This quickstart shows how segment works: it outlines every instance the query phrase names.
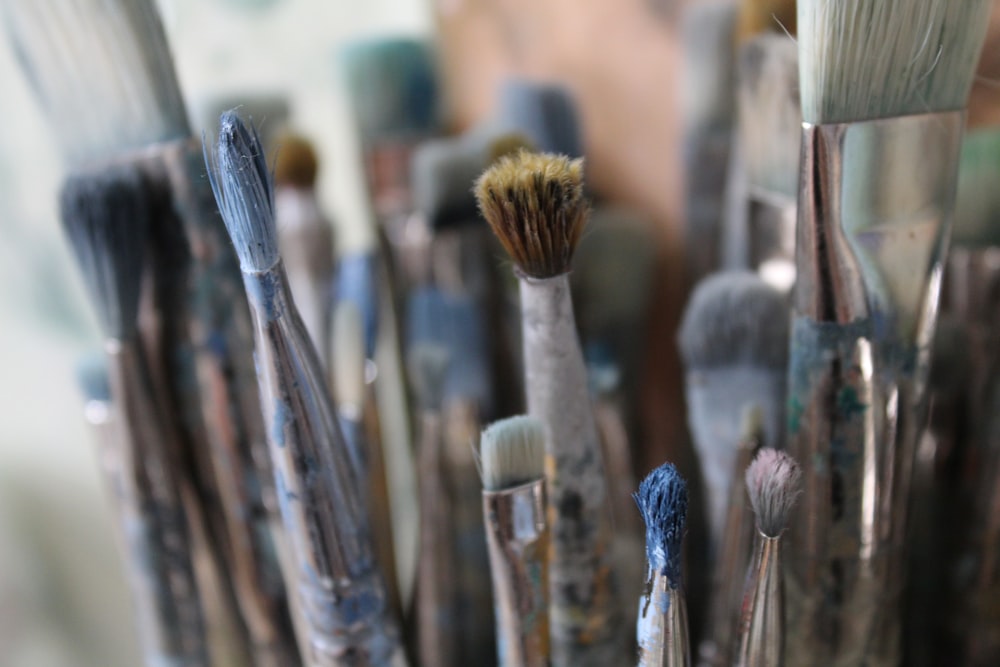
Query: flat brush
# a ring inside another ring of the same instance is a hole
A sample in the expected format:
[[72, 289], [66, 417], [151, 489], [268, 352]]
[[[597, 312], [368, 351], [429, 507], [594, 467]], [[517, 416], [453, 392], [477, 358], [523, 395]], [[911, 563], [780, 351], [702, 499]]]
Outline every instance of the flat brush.
[[567, 272], [588, 213], [583, 194], [582, 161], [523, 151], [514, 156], [502, 158], [479, 178], [475, 188], [482, 213], [515, 264], [520, 287], [525, 365], [525, 383], [529, 414], [544, 423], [546, 438], [546, 467], [553, 538], [550, 564], [552, 655], [554, 665], [612, 665], [620, 662], [623, 643], [617, 616], [605, 482], [601, 449], [587, 391], [586, 368], [576, 333]]
[[690, 667], [691, 655], [686, 603], [683, 591], [682, 558], [682, 545], [687, 513], [687, 485], [672, 464], [666, 463], [651, 472], [640, 485], [635, 498], [646, 527], [647, 582], [639, 605], [639, 618], [637, 626], [637, 640], [639, 648], [638, 665], [642, 667]]
[[799, 0], [798, 35], [803, 126], [789, 381], [789, 452], [804, 465], [802, 511], [797, 512], [790, 542], [788, 663], [895, 665], [900, 659], [900, 601], [905, 525], [915, 449], [923, 425], [929, 347], [935, 325], [942, 268], [953, 209], [965, 105], [992, 4], [985, 0], [964, 2], [893, 0]]
[[801, 486], [801, 470], [796, 462], [786, 454], [770, 448], [760, 450], [746, 470], [746, 488], [755, 517], [757, 537], [752, 562], [747, 572], [746, 590], [741, 610], [739, 655], [736, 664], [742, 667], [779, 667], [784, 664], [785, 636], [785, 613], [781, 545], [781, 538], [786, 528]]
[[483, 484], [482, 503], [486, 526], [498, 637], [498, 664], [502, 667], [545, 667], [549, 665], [548, 569], [549, 533], [546, 517], [546, 499], [544, 473], [544, 426], [537, 420], [527, 416], [517, 416], [493, 423], [482, 432], [479, 450]]
[[278, 250], [274, 217], [272, 184], [258, 136], [249, 130], [232, 111], [222, 115], [216, 150], [205, 149], [211, 185], [238, 256], [252, 312], [261, 399], [281, 513], [294, 561], [285, 583], [304, 621], [302, 655], [309, 665], [404, 665], [396, 624], [387, 611], [385, 586], [375, 564], [361, 485], [336, 418], [321, 366], [291, 296]]
[[72, 177], [65, 182], [59, 199], [63, 225], [97, 314], [105, 340], [115, 429], [112, 433], [117, 458], [112, 484], [114, 505], [118, 515], [144, 659], [147, 665], [208, 665], [205, 625], [195, 572], [188, 520], [169, 435], [171, 427], [157, 410], [137, 330], [137, 320], [144, 250], [150, 219], [150, 191], [141, 174], [135, 168], [123, 166]]

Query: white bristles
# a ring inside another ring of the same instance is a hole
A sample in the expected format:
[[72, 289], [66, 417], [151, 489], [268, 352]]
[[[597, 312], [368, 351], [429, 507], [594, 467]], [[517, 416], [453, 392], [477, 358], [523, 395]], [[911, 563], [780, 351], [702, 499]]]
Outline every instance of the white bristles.
[[57, 138], [61, 152], [71, 164], [76, 165], [162, 141], [184, 137], [190, 134], [186, 113], [160, 17], [152, 0], [1, 0], [2, 11], [7, 32], [26, 75], [39, 100]]
[[797, 462], [786, 453], [770, 448], [763, 448], [746, 470], [745, 477], [748, 494], [756, 519], [758, 529], [766, 536], [774, 538], [779, 537], [786, 527], [793, 507], [801, 488], [801, 470]]
[[988, 0], [800, 0], [798, 4], [798, 34], [802, 109], [804, 120], [811, 123], [843, 123], [924, 113], [958, 110], [965, 106], [988, 23], [992, 3]]
[[480, 462], [484, 488], [489, 491], [497, 491], [530, 482], [541, 478], [544, 474], [544, 427], [540, 421], [530, 416], [517, 416], [495, 422], [482, 432], [480, 444]]
[[347, 300], [343, 300], [336, 304], [333, 315], [333, 357], [332, 362], [334, 382], [334, 391], [338, 404], [342, 407], [351, 406], [359, 410], [364, 400], [365, 380], [364, 376], [366, 363], [364, 333], [361, 313], [356, 304]]

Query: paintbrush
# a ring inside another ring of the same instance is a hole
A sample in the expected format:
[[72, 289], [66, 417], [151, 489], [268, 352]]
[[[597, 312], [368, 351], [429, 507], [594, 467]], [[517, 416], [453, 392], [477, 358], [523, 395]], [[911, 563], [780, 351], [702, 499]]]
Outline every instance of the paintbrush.
[[796, 43], [784, 35], [767, 34], [754, 37], [740, 47], [737, 56], [738, 128], [742, 171], [746, 190], [744, 208], [736, 218], [746, 222], [743, 228], [731, 219], [726, 224], [725, 251], [728, 266], [753, 269], [775, 287], [787, 292], [794, 282], [795, 202], [797, 191], [801, 117], [798, 90], [798, 57]]
[[545, 667], [549, 666], [548, 573], [549, 532], [546, 517], [546, 493], [544, 475], [544, 427], [538, 420], [527, 416], [517, 416], [493, 423], [482, 432], [479, 451], [483, 485], [482, 504], [487, 531], [498, 640], [499, 667]]
[[529, 413], [543, 422], [546, 434], [547, 460], [546, 468], [554, 545], [550, 562], [552, 655], [554, 665], [611, 665], [620, 662], [623, 644], [616, 609], [602, 454], [587, 392], [586, 369], [576, 334], [567, 273], [588, 212], [583, 195], [582, 160], [524, 152], [499, 160], [477, 180], [476, 193], [483, 215], [515, 263], [520, 287], [525, 365], [525, 383]]
[[196, 576], [185, 500], [169, 435], [171, 426], [157, 409], [137, 329], [138, 308], [151, 206], [149, 186], [135, 167], [123, 166], [70, 176], [59, 195], [63, 227], [84, 279], [105, 340], [114, 425], [110, 433], [117, 452], [112, 476], [113, 502], [118, 518], [145, 664], [209, 665], [206, 632]]
[[789, 389], [789, 452], [803, 464], [803, 502], [790, 543], [788, 662], [838, 665], [898, 664], [904, 532], [915, 448], [923, 425], [927, 363], [941, 283], [941, 267], [952, 215], [965, 103], [988, 20], [989, 1], [915, 3], [909, 0], [799, 0], [798, 33], [803, 130]]
[[328, 367], [330, 351], [330, 325], [334, 260], [334, 230], [320, 209], [315, 186], [318, 169], [318, 158], [312, 145], [305, 138], [292, 134], [284, 134], [275, 140], [276, 156], [273, 167], [275, 187], [275, 213], [279, 234], [279, 246], [285, 262], [293, 298], [298, 305], [304, 322], [324, 366]]
[[639, 667], [690, 667], [691, 657], [687, 612], [682, 579], [682, 545], [686, 519], [688, 499], [686, 483], [672, 464], [666, 463], [651, 472], [639, 486], [635, 499], [646, 527], [647, 580], [639, 606], [639, 618], [637, 626], [638, 660]]
[[258, 377], [269, 447], [283, 523], [290, 542], [294, 565], [286, 582], [305, 623], [302, 653], [307, 662], [317, 665], [397, 665], [406, 663], [399, 645], [397, 624], [388, 612], [384, 582], [374, 562], [364, 499], [350, 454], [337, 422], [323, 372], [291, 296], [277, 247], [272, 184], [259, 138], [232, 112], [222, 115], [216, 150], [204, 149], [209, 177], [223, 220], [238, 255], [253, 318]]
[[761, 449], [746, 470], [745, 483], [756, 521], [757, 536], [752, 563], [747, 572], [746, 591], [741, 610], [739, 655], [736, 664], [742, 667], [780, 667], [784, 664], [785, 634], [785, 613], [781, 540], [796, 500], [801, 490], [801, 470], [796, 462], [786, 454], [770, 448]]

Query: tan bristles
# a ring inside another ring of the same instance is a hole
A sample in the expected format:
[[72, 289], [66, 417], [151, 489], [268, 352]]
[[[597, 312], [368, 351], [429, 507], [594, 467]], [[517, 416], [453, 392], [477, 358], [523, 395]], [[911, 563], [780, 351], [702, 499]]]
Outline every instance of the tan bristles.
[[583, 192], [583, 160], [548, 154], [537, 154], [522, 149], [515, 155], [502, 158], [492, 166], [477, 180], [475, 188], [480, 210], [501, 243], [524, 275], [539, 279], [549, 278], [567, 273], [589, 211]]

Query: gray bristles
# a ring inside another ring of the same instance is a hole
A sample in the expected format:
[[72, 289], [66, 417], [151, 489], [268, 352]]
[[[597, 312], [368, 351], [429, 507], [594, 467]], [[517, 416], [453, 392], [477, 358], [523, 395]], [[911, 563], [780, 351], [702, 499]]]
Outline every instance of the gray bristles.
[[150, 220], [151, 192], [139, 169], [132, 165], [119, 165], [98, 171], [72, 175], [65, 181], [60, 194], [60, 210], [63, 227], [83, 276], [84, 282], [96, 309], [102, 332], [108, 338], [125, 339], [135, 334], [145, 247]]
[[426, 141], [414, 152], [411, 162], [411, 177], [414, 205], [425, 217], [431, 228], [437, 229], [479, 221], [476, 199], [472, 189], [474, 183], [486, 165], [481, 149], [470, 141], [456, 138]]
[[227, 230], [232, 240], [243, 271], [249, 273], [263, 272], [273, 267], [279, 259], [278, 240], [274, 218], [272, 176], [268, 168], [260, 138], [256, 130], [247, 127], [234, 111], [227, 111], [220, 118], [220, 129], [216, 148], [213, 153], [205, 144], [205, 158], [214, 195]]
[[57, 137], [62, 154], [74, 165], [163, 141], [185, 137], [190, 134], [187, 117], [162, 24], [153, 0], [3, 0], [0, 4], [7, 31], [21, 65]]
[[420, 408], [426, 411], [433, 412], [439, 411], [442, 406], [445, 382], [451, 359], [448, 349], [440, 345], [429, 343], [418, 343], [413, 345], [407, 354], [407, 366], [416, 401]]
[[681, 548], [685, 529], [688, 498], [686, 483], [672, 464], [667, 463], [655, 469], [644, 479], [634, 497], [646, 526], [646, 547], [649, 566], [665, 575], [672, 586], [677, 588], [682, 582], [682, 553]]
[[767, 537], [775, 538], [780, 536], [787, 526], [791, 511], [801, 490], [801, 470], [797, 462], [786, 453], [770, 448], [765, 448], [760, 450], [754, 460], [746, 470], [745, 479], [749, 497], [759, 531]]
[[484, 488], [488, 491], [498, 491], [532, 482], [543, 477], [544, 473], [545, 441], [544, 426], [538, 419], [528, 416], [516, 416], [495, 422], [482, 432], [480, 443], [480, 462]]
[[686, 307], [678, 336], [678, 344], [687, 370], [742, 365], [779, 369], [785, 368], [788, 348], [789, 307], [784, 296], [754, 273], [733, 271], [714, 274], [702, 280], [695, 288]]
[[798, 4], [798, 36], [803, 119], [811, 123], [840, 123], [962, 109], [965, 105], [988, 24], [992, 2], [988, 0], [800, 0]]

